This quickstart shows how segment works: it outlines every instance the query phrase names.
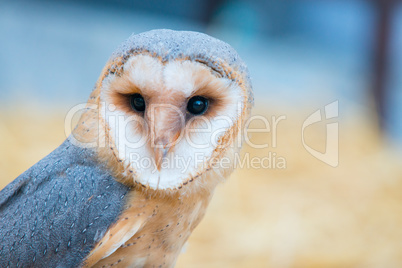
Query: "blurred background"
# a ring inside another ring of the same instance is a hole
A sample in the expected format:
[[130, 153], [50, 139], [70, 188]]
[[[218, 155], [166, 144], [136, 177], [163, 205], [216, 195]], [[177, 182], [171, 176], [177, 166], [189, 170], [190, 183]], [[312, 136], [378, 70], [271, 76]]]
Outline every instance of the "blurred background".
[[[321, 0], [220, 0], [216, 1], [176, 0], [167, 1], [113, 0], [50, 1], [42, 0], [21, 1], [0, 0], [0, 189], [59, 145], [65, 139], [64, 118], [69, 109], [78, 103], [85, 103], [103, 67], [113, 50], [131, 34], [158, 28], [201, 31], [230, 43], [249, 66], [256, 98], [254, 113], [270, 119], [284, 116], [275, 132], [253, 133], [250, 139], [257, 144], [268, 142], [268, 148], [258, 150], [245, 146], [243, 153], [259, 157], [271, 155], [272, 166], [265, 168], [245, 168], [237, 170], [229, 180], [218, 188], [206, 217], [190, 238], [186, 251], [179, 258], [177, 267], [402, 267], [402, 116], [402, 1], [350, 0], [325, 1]], [[328, 122], [338, 124], [339, 132], [336, 156], [338, 163], [332, 166], [316, 158], [306, 150], [307, 146], [325, 154]], [[302, 124], [312, 114], [337, 100], [338, 116], [327, 122], [318, 122], [306, 128], [302, 140]], [[252, 128], [263, 128], [262, 121], [252, 123]]]

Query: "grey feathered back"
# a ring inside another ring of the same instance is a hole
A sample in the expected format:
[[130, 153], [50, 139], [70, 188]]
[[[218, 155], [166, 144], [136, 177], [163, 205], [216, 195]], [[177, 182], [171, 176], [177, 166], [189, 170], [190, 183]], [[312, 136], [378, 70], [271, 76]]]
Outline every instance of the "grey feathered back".
[[76, 147], [66, 140], [60, 147], [22, 174], [0, 192], [0, 267], [78, 267], [94, 246], [103, 236], [110, 225], [117, 220], [125, 201], [125, 197], [129, 189], [115, 180], [96, 160], [92, 150]]

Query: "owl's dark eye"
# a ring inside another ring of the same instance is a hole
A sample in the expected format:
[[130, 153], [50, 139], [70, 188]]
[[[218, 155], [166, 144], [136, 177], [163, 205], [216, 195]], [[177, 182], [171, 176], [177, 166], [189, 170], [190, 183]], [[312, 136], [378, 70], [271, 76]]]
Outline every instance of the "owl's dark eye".
[[188, 101], [187, 108], [188, 112], [189, 112], [194, 115], [200, 115], [205, 113], [208, 108], [208, 103], [209, 105], [208, 99], [205, 98], [201, 96], [194, 96]]
[[130, 96], [130, 104], [132, 108], [133, 109], [137, 111], [142, 112], [145, 110], [146, 106], [144, 98], [140, 95], [142, 94], [135, 94]]

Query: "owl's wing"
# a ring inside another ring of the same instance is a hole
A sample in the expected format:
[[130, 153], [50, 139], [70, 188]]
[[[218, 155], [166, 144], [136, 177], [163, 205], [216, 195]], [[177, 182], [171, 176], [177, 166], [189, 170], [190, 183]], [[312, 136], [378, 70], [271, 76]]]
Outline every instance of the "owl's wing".
[[0, 267], [79, 267], [97, 243], [102, 239], [109, 228], [115, 223], [121, 212], [126, 201], [129, 188], [117, 182], [101, 164], [96, 161], [95, 153], [90, 149], [76, 147], [66, 140], [60, 147], [22, 174], [0, 192]]
[[130, 215], [130, 212], [127, 210], [123, 212], [121, 219], [114, 224], [110, 227], [105, 235], [93, 249], [86, 259], [85, 258], [84, 267], [100, 266], [98, 262], [108, 257], [114, 253], [122, 246], [134, 236], [142, 227], [146, 222], [146, 217], [137, 217], [133, 220], [134, 217], [125, 217], [125, 215]]

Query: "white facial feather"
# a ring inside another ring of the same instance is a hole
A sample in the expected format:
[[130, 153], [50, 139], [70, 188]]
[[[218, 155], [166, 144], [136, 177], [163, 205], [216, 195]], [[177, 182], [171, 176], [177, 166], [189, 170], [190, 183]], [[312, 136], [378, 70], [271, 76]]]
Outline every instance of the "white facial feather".
[[[115, 75], [110, 75], [103, 82], [100, 95], [101, 101], [106, 109], [105, 121], [108, 125], [110, 134], [114, 141], [118, 152], [118, 156], [128, 166], [134, 170], [137, 177], [133, 178], [143, 184], [155, 189], [164, 189], [175, 188], [187, 181], [197, 173], [211, 156], [217, 145], [218, 139], [230, 129], [239, 119], [244, 103], [240, 88], [237, 84], [225, 78], [213, 78], [221, 80], [225, 95], [225, 106], [212, 118], [200, 125], [198, 129], [193, 129], [191, 135], [184, 134], [173, 148], [165, 155], [160, 172], [156, 167], [154, 160], [154, 154], [149, 137], [145, 136], [134, 127], [130, 126], [130, 120], [136, 120], [140, 118], [119, 109], [113, 102], [110, 85], [117, 79], [122, 78]], [[164, 65], [159, 60], [149, 56], [139, 55], [131, 58], [124, 64], [124, 70], [129, 74], [129, 78], [143, 94], [166, 94], [166, 103], [169, 104], [169, 92], [180, 91], [186, 98], [196, 95], [200, 85], [196, 84], [195, 73], [209, 68], [200, 63], [187, 61], [172, 61]], [[162, 116], [157, 118], [155, 124], [160, 124], [160, 120], [167, 120]], [[113, 104], [116, 109], [108, 108]]]

